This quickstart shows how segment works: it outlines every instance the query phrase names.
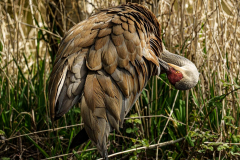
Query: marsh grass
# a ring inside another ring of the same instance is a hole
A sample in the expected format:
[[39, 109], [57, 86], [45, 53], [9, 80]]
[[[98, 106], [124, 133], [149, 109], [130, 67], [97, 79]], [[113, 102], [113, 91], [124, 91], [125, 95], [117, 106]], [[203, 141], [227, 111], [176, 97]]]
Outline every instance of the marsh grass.
[[[240, 69], [239, 65], [240, 51], [240, 2], [232, 0], [199, 0], [195, 1], [191, 0], [155, 0], [144, 2], [156, 15], [162, 27], [162, 38], [167, 49], [174, 53], [187, 57], [195, 63], [200, 73], [200, 79], [196, 87], [188, 91], [177, 91], [170, 85], [165, 75], [151, 78], [146, 88], [126, 119], [124, 126], [120, 133], [113, 132], [109, 138], [111, 143], [108, 144], [109, 154], [117, 159], [178, 159], [182, 158], [186, 159], [236, 159], [240, 157], [240, 98]], [[106, 1], [91, 0], [91, 4], [87, 1], [72, 2], [60, 1], [60, 5], [52, 1], [36, 0], [0, 1], [0, 118], [0, 157], [16, 159], [42, 159], [47, 158], [51, 159], [58, 158], [67, 159], [71, 158], [84, 159], [95, 159], [101, 157], [90, 141], [72, 151], [69, 148], [70, 141], [82, 127], [79, 105], [74, 107], [71, 111], [58, 121], [57, 126], [53, 132], [49, 114], [47, 99], [48, 80], [54, 59], [55, 52], [64, 32], [77, 22], [86, 18], [101, 8], [117, 5], [122, 2], [112, 0]]]

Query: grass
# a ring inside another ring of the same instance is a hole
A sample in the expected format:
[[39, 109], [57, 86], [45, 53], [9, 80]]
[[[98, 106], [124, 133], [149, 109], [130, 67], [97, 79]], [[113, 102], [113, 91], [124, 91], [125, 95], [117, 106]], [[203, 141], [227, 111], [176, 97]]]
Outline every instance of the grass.
[[[116, 159], [184, 159], [236, 159], [240, 157], [240, 77], [239, 59], [240, 55], [240, 12], [240, 3], [232, 0], [226, 1], [205, 1], [199, 0], [195, 1], [189, 0], [175, 1], [156, 0], [146, 4], [156, 15], [162, 27], [162, 38], [167, 49], [174, 53], [187, 57], [195, 63], [200, 73], [200, 79], [196, 87], [188, 91], [177, 91], [170, 85], [165, 75], [151, 78], [146, 88], [126, 119], [124, 126], [120, 133], [113, 132], [109, 138], [108, 153]], [[0, 159], [31, 159], [58, 158], [67, 159], [71, 158], [80, 159], [96, 159], [102, 157], [90, 141], [77, 148], [73, 151], [69, 150], [69, 141], [82, 127], [79, 105], [74, 107], [69, 113], [58, 121], [56, 131], [52, 132], [52, 126], [49, 116], [49, 110], [47, 100], [47, 94], [48, 80], [57, 48], [63, 34], [71, 26], [89, 16], [91, 7], [95, 13], [100, 8], [120, 4], [115, 0], [102, 2], [95, 0], [90, 4], [85, 1], [80, 1], [78, 7], [75, 2], [61, 4], [39, 0], [31, 0], [9, 1], [0, 1], [0, 113]], [[78, 17], [76, 13], [80, 13]]]

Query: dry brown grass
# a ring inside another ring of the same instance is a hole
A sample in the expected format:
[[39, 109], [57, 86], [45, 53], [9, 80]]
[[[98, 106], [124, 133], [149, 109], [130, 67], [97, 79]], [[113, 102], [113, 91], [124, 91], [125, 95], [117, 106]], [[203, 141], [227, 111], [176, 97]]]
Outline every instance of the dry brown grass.
[[[195, 63], [201, 74], [200, 79], [201, 86], [200, 88], [203, 95], [197, 94], [205, 99], [209, 99], [213, 87], [215, 95], [221, 95], [226, 93], [239, 87], [239, 78], [240, 70], [239, 66], [240, 50], [240, 16], [239, 18], [240, 2], [231, 0], [227, 1], [189, 1], [183, 1], [181, 3], [177, 1], [173, 4], [172, 2], [163, 1], [159, 3], [159, 8], [161, 8], [161, 12], [159, 14], [159, 21], [162, 25], [164, 29], [163, 32], [163, 36], [165, 40], [166, 47], [171, 51], [176, 52], [179, 54], [185, 55]], [[240, 101], [232, 94], [228, 96], [227, 101], [223, 100], [222, 117], [226, 116], [226, 110], [230, 108], [234, 118], [237, 118], [237, 107], [239, 107]], [[225, 82], [232, 86], [227, 91], [226, 89]], [[239, 97], [240, 95], [240, 91], [237, 91]]]

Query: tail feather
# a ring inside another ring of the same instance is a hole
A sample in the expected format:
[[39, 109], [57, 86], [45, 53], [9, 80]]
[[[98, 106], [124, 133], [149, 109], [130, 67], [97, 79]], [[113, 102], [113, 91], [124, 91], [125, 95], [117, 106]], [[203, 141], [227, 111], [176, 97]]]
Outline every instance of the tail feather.
[[117, 92], [117, 88], [115, 84], [113, 84], [111, 77], [103, 71], [96, 72], [92, 72], [87, 75], [86, 82], [84, 88], [84, 93], [82, 97], [81, 104], [81, 113], [85, 128], [86, 132], [91, 140], [96, 144], [97, 148], [103, 157], [107, 151], [107, 147], [106, 145], [109, 134], [113, 127], [114, 129], [119, 130], [120, 113], [121, 109], [121, 104], [118, 100], [122, 99], [121, 94]]
[[70, 146], [71, 149], [76, 147], [80, 145], [89, 140], [88, 133], [87, 135], [86, 131], [84, 127], [73, 139]]

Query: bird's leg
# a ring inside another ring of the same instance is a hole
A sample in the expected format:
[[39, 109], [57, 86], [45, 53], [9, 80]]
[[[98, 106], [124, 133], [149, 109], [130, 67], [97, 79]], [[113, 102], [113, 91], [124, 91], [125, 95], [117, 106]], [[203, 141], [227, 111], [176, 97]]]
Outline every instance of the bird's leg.
[[104, 158], [103, 156], [104, 160], [108, 160], [108, 154], [107, 150], [104, 150], [103, 152]]

